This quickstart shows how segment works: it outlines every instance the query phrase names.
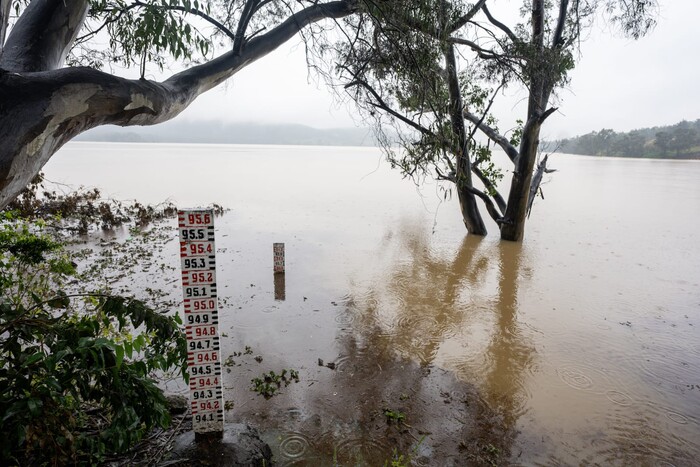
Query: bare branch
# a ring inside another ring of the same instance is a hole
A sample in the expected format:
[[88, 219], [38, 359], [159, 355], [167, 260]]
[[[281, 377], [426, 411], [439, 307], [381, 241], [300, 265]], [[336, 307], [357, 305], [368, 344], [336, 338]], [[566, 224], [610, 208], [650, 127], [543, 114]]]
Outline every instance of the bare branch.
[[247, 0], [245, 4], [238, 23], [235, 35], [233, 37], [233, 50], [234, 54], [239, 54], [242, 48], [245, 36], [245, 32], [253, 15], [257, 10], [259, 0]]
[[553, 107], [548, 109], [544, 112], [538, 117], [539, 124], [543, 124], [546, 119], [552, 114], [558, 110], [557, 108]]
[[552, 47], [556, 48], [564, 46], [563, 33], [566, 22], [568, 6], [569, 0], [560, 0], [559, 9], [559, 14], [554, 34], [552, 40]]
[[509, 28], [504, 24], [497, 20], [493, 17], [485, 4], [481, 7], [490, 22], [495, 26], [500, 29], [509, 37], [512, 42], [516, 43], [519, 41], [517, 37], [510, 28]]
[[550, 173], [556, 171], [555, 169], [547, 169], [547, 163], [549, 155], [547, 153], [538, 165], [534, 175], [532, 179], [531, 184], [529, 191], [529, 195], [527, 209], [527, 215], [529, 218], [533, 204], [535, 198], [538, 192], [542, 193], [540, 188], [543, 176], [546, 173]]
[[479, 55], [480, 58], [489, 59], [497, 59], [505, 56], [496, 53], [495, 51], [483, 48], [476, 43], [470, 40], [456, 37], [450, 37], [448, 40], [453, 43], [468, 46]]

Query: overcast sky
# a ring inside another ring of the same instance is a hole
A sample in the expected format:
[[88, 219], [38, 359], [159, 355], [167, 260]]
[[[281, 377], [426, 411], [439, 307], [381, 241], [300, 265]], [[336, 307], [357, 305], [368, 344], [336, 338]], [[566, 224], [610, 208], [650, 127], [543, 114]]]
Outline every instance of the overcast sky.
[[[590, 36], [582, 45], [581, 56], [573, 73], [570, 87], [560, 92], [560, 112], [549, 118], [544, 130], [544, 138], [551, 139], [572, 136], [603, 128], [627, 131], [635, 128], [671, 124], [683, 119], [692, 120], [700, 118], [700, 36], [696, 23], [700, 15], [700, 0], [661, 0], [661, 14], [658, 25], [651, 35], [638, 41], [621, 38], [615, 31], [600, 23], [591, 31]], [[203, 95], [179, 118], [284, 123], [298, 123], [322, 128], [354, 126], [362, 123], [353, 118], [352, 105], [338, 105], [325, 85], [306, 71], [303, 47], [295, 40], [240, 72], [224, 85]], [[499, 119], [505, 122], [522, 116], [522, 110], [515, 106], [524, 99], [525, 94], [511, 91], [497, 109]], [[505, 0], [516, 6], [520, 1]]]

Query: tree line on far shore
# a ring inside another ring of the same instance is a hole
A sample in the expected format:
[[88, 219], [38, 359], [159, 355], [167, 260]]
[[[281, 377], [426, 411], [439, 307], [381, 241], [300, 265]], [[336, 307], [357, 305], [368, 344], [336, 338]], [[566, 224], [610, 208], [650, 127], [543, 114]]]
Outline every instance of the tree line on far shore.
[[611, 129], [604, 129], [572, 138], [556, 141], [549, 144], [553, 151], [572, 154], [617, 157], [633, 157], [683, 159], [700, 159], [700, 118], [693, 122], [684, 120], [673, 125], [638, 129], [627, 132], [616, 132]]

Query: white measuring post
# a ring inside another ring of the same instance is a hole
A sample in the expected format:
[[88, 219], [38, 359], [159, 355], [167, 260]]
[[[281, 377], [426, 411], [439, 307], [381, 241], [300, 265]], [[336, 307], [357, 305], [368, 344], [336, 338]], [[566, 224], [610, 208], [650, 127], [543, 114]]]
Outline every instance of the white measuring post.
[[275, 274], [281, 273], [285, 272], [285, 243], [273, 243], [273, 270]]
[[196, 435], [223, 436], [224, 425], [219, 333], [218, 328], [218, 309], [216, 275], [214, 217], [212, 210], [178, 210], [178, 217], [184, 310], [188, 353], [188, 368], [190, 379], [190, 397], [194, 431]]

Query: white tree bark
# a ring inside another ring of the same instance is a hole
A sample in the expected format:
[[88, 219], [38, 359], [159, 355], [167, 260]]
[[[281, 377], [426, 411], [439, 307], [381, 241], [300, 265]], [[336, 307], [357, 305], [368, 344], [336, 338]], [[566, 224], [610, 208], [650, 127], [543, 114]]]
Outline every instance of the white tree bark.
[[162, 82], [124, 79], [89, 68], [61, 68], [68, 49], [73, 42], [84, 20], [87, 5], [85, 0], [33, 0], [8, 37], [0, 59], [0, 186], [0, 208], [5, 206], [23, 189], [62, 145], [81, 132], [103, 124], [130, 125], [151, 125], [167, 121], [180, 113], [201, 94], [223, 82], [248, 65], [276, 49], [303, 28], [326, 18], [338, 18], [354, 13], [353, 0], [343, 0], [314, 4], [294, 14], [268, 32], [250, 40], [238, 52], [230, 51], [211, 61], [176, 74]]

